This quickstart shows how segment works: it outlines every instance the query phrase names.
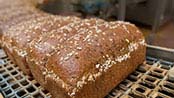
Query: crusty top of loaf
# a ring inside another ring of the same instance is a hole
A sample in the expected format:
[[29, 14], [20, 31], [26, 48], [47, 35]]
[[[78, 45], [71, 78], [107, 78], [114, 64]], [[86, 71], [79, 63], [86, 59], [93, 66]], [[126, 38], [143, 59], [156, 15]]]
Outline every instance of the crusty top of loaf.
[[[73, 22], [60, 28], [54, 30], [50, 33], [48, 34], [50, 35], [40, 36], [39, 40], [35, 39], [37, 40], [31, 42], [30, 45], [29, 49], [30, 51], [29, 55], [31, 59], [35, 61], [35, 63], [40, 63], [38, 64], [45, 63], [48, 55], [49, 56], [50, 56], [55, 53], [54, 52], [56, 49], [56, 47], [61, 47], [61, 46], [64, 42], [65, 41], [72, 37], [72, 36], [76, 34], [81, 30], [86, 28], [86, 29], [90, 26], [94, 26], [96, 23], [96, 19], [84, 19], [86, 20], [81, 20]], [[101, 20], [97, 19], [99, 20], [98, 21], [103, 22], [105, 21]]]
[[21, 34], [25, 33], [23, 32], [29, 29], [25, 29], [29, 27], [30, 27], [30, 23], [32, 22], [33, 24], [37, 24], [35, 23], [43, 20], [43, 18], [46, 19], [45, 17], [49, 17], [47, 16], [42, 15], [44, 16], [39, 18], [34, 19], [31, 21], [30, 20], [25, 22], [23, 22], [11, 27], [12, 28], [7, 28], [9, 29], [5, 32], [4, 33], [2, 39], [4, 42], [3, 44], [8, 45], [6, 44], [10, 45], [14, 43], [12, 40], [13, 37], [15, 37], [21, 33]]
[[141, 33], [140, 32], [134, 25], [124, 22], [116, 21], [118, 22], [114, 22], [106, 23], [96, 24], [96, 26], [92, 26], [87, 29], [83, 30], [66, 41], [65, 42], [62, 47], [57, 47], [57, 53], [50, 57], [46, 65], [47, 71], [44, 73], [48, 75], [46, 76], [53, 77], [55, 80], [63, 82], [61, 86], [65, 88], [68, 92], [72, 92], [68, 94], [72, 96], [78, 91], [78, 89], [82, 88], [84, 84], [88, 83], [88, 81], [95, 81], [95, 79], [103, 73], [107, 71], [113, 64], [121, 62], [129, 58], [132, 51], [136, 50], [139, 45], [144, 45], [144, 39]]
[[9, 28], [12, 28], [14, 26], [24, 22], [25, 20], [25, 22], [31, 20], [35, 19], [39, 17], [42, 17], [44, 15], [40, 13], [36, 11], [37, 12], [33, 11], [35, 12], [24, 13], [20, 16], [15, 18], [16, 19], [12, 19], [8, 21], [7, 21], [2, 25], [1, 26], [2, 30], [3, 28], [3, 32], [8, 32]]
[[15, 17], [15, 15], [19, 15], [21, 13], [25, 13], [30, 10], [30, 11], [34, 11], [32, 12], [37, 11], [37, 9], [33, 7], [24, 5], [25, 4], [22, 4], [18, 6], [13, 6], [15, 5], [11, 6], [10, 5], [4, 8], [2, 9], [4, 10], [0, 10], [0, 14], [1, 20], [0, 18], [1, 22], [3, 19], [4, 21], [8, 19], [12, 19], [9, 17]]
[[[0, 10], [0, 27], [3, 31], [4, 33], [5, 34], [10, 25], [13, 24], [14, 19], [16, 21], [18, 18], [28, 15], [28, 14], [31, 15], [35, 13], [35, 14], [38, 13], [40, 14], [41, 12], [36, 9], [35, 7], [27, 6], [24, 4], [20, 4], [16, 6], [12, 5], [13, 6], [9, 5], [8, 6], [2, 5], [5, 7], [3, 8], [2, 9], [4, 10], [1, 10], [1, 7]], [[15, 25], [18, 24], [17, 22]]]
[[[18, 52], [22, 51], [20, 52], [24, 53], [25, 52], [26, 54], [26, 49], [28, 48], [28, 44], [31, 42], [32, 43], [36, 41], [39, 41], [40, 43], [41, 39], [39, 38], [43, 37], [44, 38], [55, 30], [56, 30], [62, 26], [63, 26], [72, 22], [72, 21], [79, 20], [79, 18], [75, 17], [65, 17], [59, 16], [61, 17], [54, 17], [46, 19], [43, 20], [45, 21], [40, 22], [36, 22], [37, 24], [32, 25], [32, 27], [30, 24], [29, 28], [31, 26], [31, 30], [30, 28], [25, 30], [25, 31], [19, 33], [15, 36], [12, 37], [12, 41], [14, 45], [14, 49]], [[21, 55], [23, 55], [22, 53]]]

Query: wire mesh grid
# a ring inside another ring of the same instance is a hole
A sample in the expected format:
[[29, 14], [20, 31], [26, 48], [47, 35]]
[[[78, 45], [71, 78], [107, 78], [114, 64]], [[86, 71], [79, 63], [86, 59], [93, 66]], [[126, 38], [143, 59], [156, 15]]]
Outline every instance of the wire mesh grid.
[[24, 75], [22, 71], [20, 70], [18, 66], [12, 63], [10, 59], [6, 56], [4, 52], [1, 49], [0, 58], [0, 87], [1, 91], [5, 98], [50, 98], [51, 96], [48, 91], [44, 90], [32, 77]]
[[122, 82], [115, 88], [110, 92], [106, 98], [174, 98], [174, 78], [171, 74], [171, 71], [174, 71], [173, 64], [174, 66], [174, 63], [162, 60], [156, 59], [151, 57], [147, 57], [146, 63], [141, 65], [131, 74]]
[[[174, 63], [150, 57], [147, 57], [146, 64], [145, 63], [141, 65], [131, 74], [122, 82], [109, 93], [105, 98], [150, 98], [173, 98], [174, 96], [174, 77], [169, 76], [169, 72], [173, 69], [174, 69]], [[13, 64], [9, 58], [6, 55], [2, 49], [0, 51], [0, 88], [2, 93], [5, 97], [6, 98], [49, 98], [51, 97], [50, 93], [42, 88], [32, 77], [24, 75], [22, 71], [19, 69], [17, 65]]]

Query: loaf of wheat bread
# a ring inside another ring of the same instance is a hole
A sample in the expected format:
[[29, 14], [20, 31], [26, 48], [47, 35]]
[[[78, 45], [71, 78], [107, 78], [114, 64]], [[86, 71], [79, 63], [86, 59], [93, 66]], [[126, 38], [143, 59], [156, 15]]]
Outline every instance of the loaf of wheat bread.
[[[31, 44], [28, 52], [29, 56], [28, 57], [28, 61], [30, 65], [31, 70], [39, 83], [51, 92], [54, 98], [60, 97], [61, 98], [102, 98], [115, 86], [119, 83], [129, 74], [140, 64], [145, 60], [145, 47], [144, 38], [139, 30], [133, 25], [128, 23], [120, 22], [101, 22], [92, 26], [81, 27], [81, 30], [79, 29], [76, 34], [69, 38], [63, 42], [60, 42], [64, 37], [57, 39], [57, 45], [51, 41], [49, 42], [50, 39], [46, 40], [47, 43], [52, 46], [57, 46], [55, 51], [47, 52], [49, 54], [45, 54], [42, 52], [49, 48], [42, 43], [39, 43], [42, 50], [36, 49], [40, 47], [34, 46], [37, 44]], [[45, 51], [50, 51], [50, 47], [49, 50]]]
[[49, 58], [46, 64], [45, 79], [49, 88], [48, 90], [54, 95], [54, 97], [58, 96], [67, 98], [71, 97], [76, 98], [102, 98], [115, 86], [119, 83], [129, 74], [140, 64], [145, 60], [145, 52], [144, 39], [140, 33], [135, 26], [120, 23], [112, 25], [112, 22], [107, 24], [111, 27], [106, 30], [102, 30], [98, 28], [99, 32], [89, 29], [89, 31], [85, 33], [82, 32], [70, 40], [65, 42], [63, 48], [59, 49], [54, 55]]

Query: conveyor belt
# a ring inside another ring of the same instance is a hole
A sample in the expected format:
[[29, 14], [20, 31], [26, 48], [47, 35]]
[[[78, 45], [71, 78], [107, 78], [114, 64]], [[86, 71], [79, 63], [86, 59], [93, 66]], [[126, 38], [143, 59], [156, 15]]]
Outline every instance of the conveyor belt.
[[165, 61], [160, 59], [160, 60], [155, 58], [149, 57], [147, 57], [147, 59], [146, 64], [143, 64], [141, 65], [131, 74], [122, 82], [114, 89], [112, 90], [106, 98], [145, 98], [174, 98], [174, 78], [171, 74], [170, 70], [173, 70], [173, 63], [171, 62]]
[[22, 71], [21, 71], [17, 65], [13, 64], [10, 60], [6, 55], [3, 50], [0, 50], [0, 87], [1, 91], [5, 98], [49, 98], [51, 97], [50, 93], [42, 88], [32, 77], [24, 75]]

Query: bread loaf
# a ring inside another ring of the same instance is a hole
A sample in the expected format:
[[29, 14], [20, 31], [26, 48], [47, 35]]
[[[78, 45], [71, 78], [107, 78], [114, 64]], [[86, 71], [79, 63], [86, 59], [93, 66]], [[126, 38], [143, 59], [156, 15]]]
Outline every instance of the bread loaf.
[[109, 92], [112, 89], [131, 73], [140, 64], [145, 60], [145, 52], [146, 50], [144, 38], [142, 34], [135, 25], [125, 22], [118, 21], [114, 22], [107, 22], [103, 20], [94, 18], [88, 19], [82, 19], [75, 17], [70, 16], [70, 17], [52, 15], [41, 11], [36, 8], [35, 3], [31, 2], [33, 0], [18, 0], [13, 4], [8, 2], [12, 2], [14, 0], [0, 0], [1, 5], [3, 2], [3, 6], [0, 6], [0, 32], [2, 32], [1, 43], [3, 48], [7, 53], [10, 58], [19, 66], [24, 73], [30, 74], [30, 70], [37, 81], [51, 93], [53, 98], [102, 98], [106, 96]]
[[[140, 64], [145, 60], [145, 48], [144, 39], [142, 35], [135, 26], [125, 23], [108, 23], [109, 28], [103, 31], [102, 28], [98, 27], [97, 31], [93, 30], [94, 29], [89, 29], [89, 31], [84, 33], [82, 32], [76, 35], [70, 40], [69, 40], [64, 43], [62, 48], [58, 49], [56, 53], [48, 59], [48, 62], [46, 63], [45, 70], [44, 74], [46, 83], [49, 88], [48, 89], [54, 96], [54, 97], [58, 96], [62, 98], [71, 98], [69, 97], [78, 98], [102, 98], [115, 86], [119, 83], [129, 74]], [[97, 33], [98, 29], [101, 32]]]

